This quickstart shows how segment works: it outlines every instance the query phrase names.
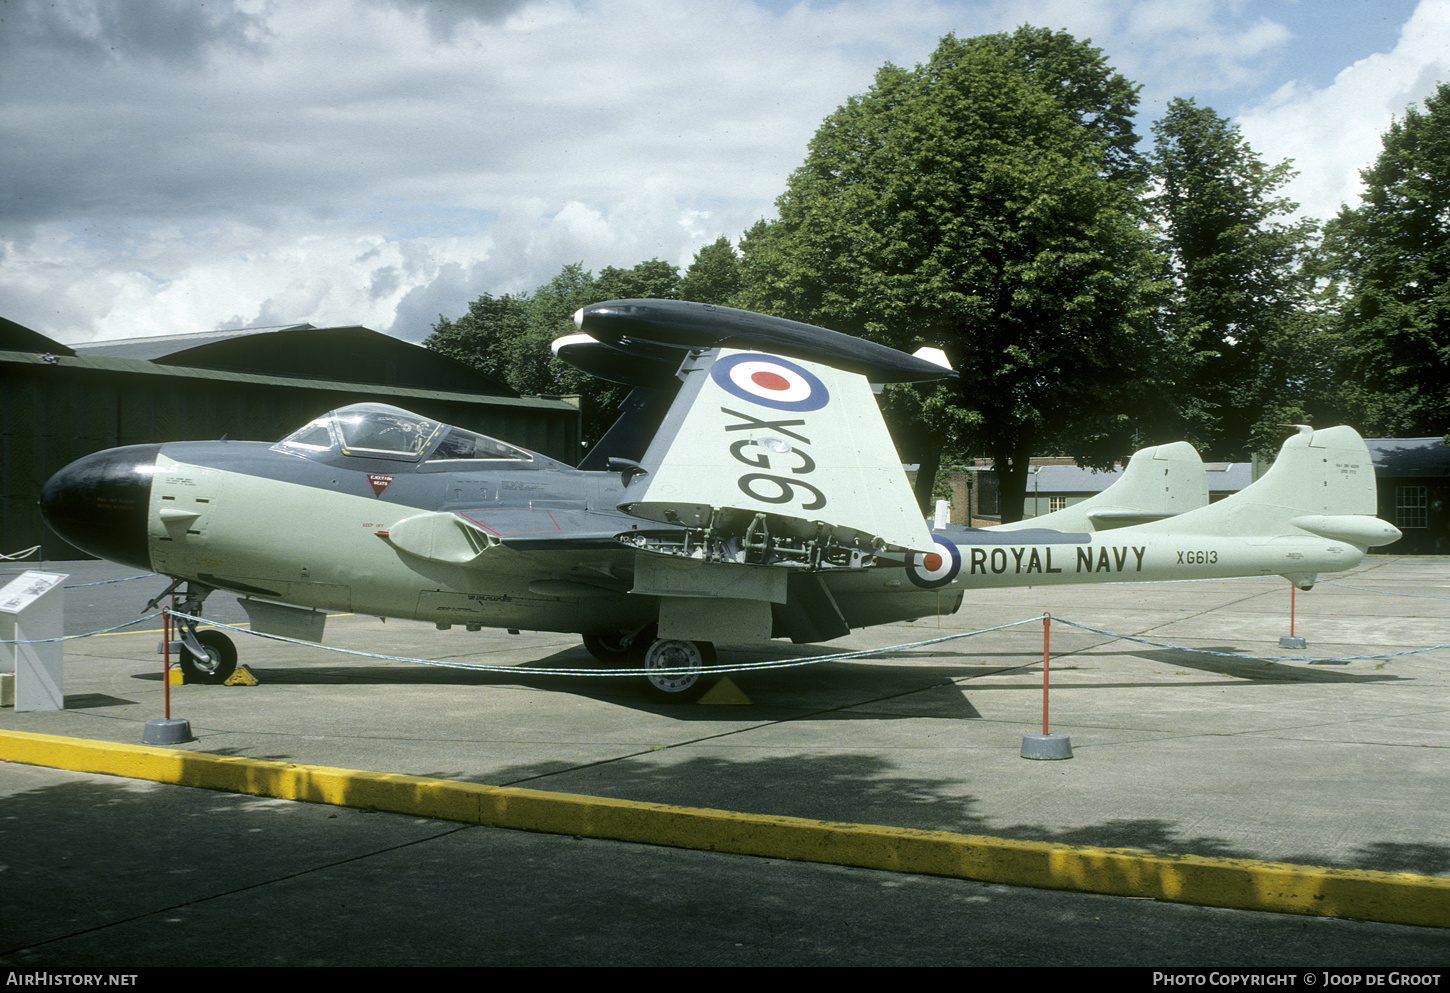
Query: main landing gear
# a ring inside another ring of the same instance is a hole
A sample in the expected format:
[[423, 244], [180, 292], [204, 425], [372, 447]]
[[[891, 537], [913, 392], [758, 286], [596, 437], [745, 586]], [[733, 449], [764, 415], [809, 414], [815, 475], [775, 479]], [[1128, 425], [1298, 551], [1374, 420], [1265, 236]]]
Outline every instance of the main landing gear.
[[[212, 629], [198, 631], [196, 622], [178, 618], [174, 620], [182, 647], [177, 661], [186, 681], [191, 683], [222, 684], [235, 672], [237, 662], [237, 650], [231, 639], [221, 631]], [[182, 613], [200, 617], [204, 601], [213, 589], [188, 580], [187, 590], [177, 608]], [[165, 597], [174, 592], [183, 581], [177, 580], [147, 606], [151, 610]]]
[[641, 655], [641, 667], [647, 670], [645, 692], [646, 698], [654, 702], [675, 703], [693, 703], [705, 694], [710, 685], [701, 669], [715, 664], [716, 656], [712, 643], [661, 639], [651, 642]]
[[656, 628], [651, 626], [636, 633], [587, 634], [583, 636], [584, 646], [596, 660], [608, 666], [646, 669], [644, 692], [647, 699], [660, 703], [692, 703], [701, 698], [711, 685], [702, 669], [715, 664], [716, 654], [712, 643], [656, 638]]
[[625, 635], [620, 633], [611, 633], [607, 634], [586, 634], [582, 636], [584, 646], [594, 659], [605, 666], [620, 667], [627, 665], [630, 655], [629, 641]]

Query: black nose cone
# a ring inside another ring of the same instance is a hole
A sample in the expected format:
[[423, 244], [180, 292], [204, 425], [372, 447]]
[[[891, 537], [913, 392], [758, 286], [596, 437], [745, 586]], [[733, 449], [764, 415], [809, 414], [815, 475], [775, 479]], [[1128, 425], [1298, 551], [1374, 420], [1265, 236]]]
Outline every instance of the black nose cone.
[[41, 512], [47, 524], [64, 539], [81, 550], [102, 558], [141, 569], [152, 568], [147, 544], [148, 514], [155, 463], [161, 446], [153, 444], [117, 448], [87, 456], [65, 467], [46, 483], [41, 494]]

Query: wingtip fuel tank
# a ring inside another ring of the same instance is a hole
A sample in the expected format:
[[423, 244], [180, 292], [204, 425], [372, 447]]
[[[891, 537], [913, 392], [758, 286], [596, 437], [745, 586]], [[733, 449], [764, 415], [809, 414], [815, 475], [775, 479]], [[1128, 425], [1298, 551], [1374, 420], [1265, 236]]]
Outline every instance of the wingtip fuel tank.
[[836, 331], [786, 319], [720, 306], [684, 301], [653, 299], [625, 299], [594, 304], [580, 309], [574, 316], [577, 327], [594, 340], [624, 351], [651, 354], [650, 345], [664, 345], [684, 350], [722, 346], [756, 349], [793, 358], [816, 361], [866, 377], [871, 383], [900, 383], [923, 382], [956, 376], [955, 372], [934, 361]]

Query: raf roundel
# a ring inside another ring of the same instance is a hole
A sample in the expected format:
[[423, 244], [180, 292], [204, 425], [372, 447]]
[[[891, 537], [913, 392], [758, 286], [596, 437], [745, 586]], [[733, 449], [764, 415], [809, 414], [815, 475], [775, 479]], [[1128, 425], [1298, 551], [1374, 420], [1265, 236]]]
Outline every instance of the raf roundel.
[[918, 587], [932, 589], [947, 585], [957, 576], [961, 563], [961, 557], [958, 548], [952, 543], [938, 539], [934, 543], [934, 551], [923, 554], [913, 554], [907, 562], [906, 570], [909, 580]]
[[830, 401], [829, 393], [823, 382], [807, 369], [786, 359], [760, 353], [742, 353], [721, 359], [711, 366], [710, 373], [715, 382], [729, 394], [752, 403], [785, 411], [806, 412], [821, 409]]

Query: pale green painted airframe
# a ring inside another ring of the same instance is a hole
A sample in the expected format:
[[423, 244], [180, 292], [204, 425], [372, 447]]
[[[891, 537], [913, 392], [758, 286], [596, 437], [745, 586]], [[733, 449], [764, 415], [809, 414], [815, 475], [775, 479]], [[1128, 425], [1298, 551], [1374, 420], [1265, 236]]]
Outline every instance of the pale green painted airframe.
[[[469, 626], [577, 632], [597, 658], [651, 668], [653, 691], [675, 700], [703, 690], [696, 668], [711, 661], [715, 642], [825, 641], [861, 627], [956, 609], [970, 588], [1278, 574], [1306, 588], [1322, 573], [1351, 568], [1372, 547], [1397, 540], [1398, 530], [1375, 518], [1375, 484], [1368, 451], [1352, 428], [1299, 429], [1265, 477], [1230, 498], [1209, 506], [1203, 467], [1192, 447], [1180, 443], [1140, 451], [1117, 484], [1091, 500], [1024, 525], [931, 531], [922, 523], [865, 378], [818, 362], [729, 348], [693, 350], [680, 369], [680, 392], [642, 458], [589, 472], [391, 407], [369, 403], [335, 410], [278, 443], [194, 442], [111, 450], [73, 464], [48, 483], [42, 505], [52, 526], [81, 548], [187, 581], [194, 605], [212, 589], [230, 590], [249, 600]], [[225, 667], [228, 649], [213, 637], [191, 650]]]

